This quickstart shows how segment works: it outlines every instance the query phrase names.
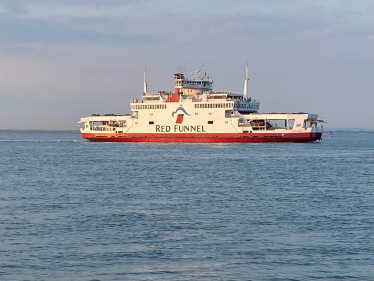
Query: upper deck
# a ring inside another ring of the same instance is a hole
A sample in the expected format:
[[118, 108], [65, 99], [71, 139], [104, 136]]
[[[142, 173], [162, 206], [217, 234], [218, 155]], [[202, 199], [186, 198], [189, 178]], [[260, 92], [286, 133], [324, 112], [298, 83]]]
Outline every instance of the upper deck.
[[165, 104], [174, 102], [183, 103], [195, 103], [194, 108], [230, 108], [238, 111], [241, 113], [249, 113], [258, 112], [260, 105], [260, 100], [247, 97], [247, 76], [245, 79], [245, 86], [244, 93], [227, 91], [213, 91], [213, 79], [205, 74], [201, 77], [199, 69], [193, 73], [191, 73], [191, 77], [187, 78], [181, 73], [174, 74], [174, 82], [175, 88], [174, 92], [168, 91], [160, 91], [154, 94], [148, 93], [146, 80], [144, 74], [144, 90], [142, 98], [133, 100], [130, 104], [132, 110], [153, 109], [167, 109]]
[[177, 99], [173, 100], [175, 94], [164, 94], [159, 93], [159, 94], [143, 96], [143, 100], [140, 101], [136, 99], [130, 103], [131, 110], [154, 109], [167, 109], [167, 104], [177, 102], [182, 104], [185, 103], [192, 103], [194, 108], [223, 108], [236, 110], [243, 113], [253, 113], [258, 111], [260, 105], [260, 101], [256, 99], [243, 99], [242, 95], [235, 95], [230, 92], [210, 92], [210, 93], [194, 96], [179, 95]]

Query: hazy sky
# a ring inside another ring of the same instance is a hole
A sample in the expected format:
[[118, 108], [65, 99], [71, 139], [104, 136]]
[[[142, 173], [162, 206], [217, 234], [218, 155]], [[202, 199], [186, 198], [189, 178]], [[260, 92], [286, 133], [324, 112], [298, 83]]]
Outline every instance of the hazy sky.
[[201, 64], [206, 65], [206, 72], [214, 78], [214, 90], [243, 91], [245, 61], [249, 62], [249, 96], [261, 99], [260, 112], [305, 112], [316, 113], [328, 123], [324, 127], [343, 127], [374, 128], [374, 24], [374, 1], [290, 0], [197, 1], [95, 0], [0, 0], [0, 129], [76, 129], [80, 118], [96, 113], [102, 114], [109, 113], [122, 114], [130, 112], [129, 103], [133, 98], [140, 98], [142, 93], [143, 67], [147, 66], [147, 77], [150, 93], [162, 90], [173, 90], [173, 74], [177, 72], [190, 73], [197, 69]]

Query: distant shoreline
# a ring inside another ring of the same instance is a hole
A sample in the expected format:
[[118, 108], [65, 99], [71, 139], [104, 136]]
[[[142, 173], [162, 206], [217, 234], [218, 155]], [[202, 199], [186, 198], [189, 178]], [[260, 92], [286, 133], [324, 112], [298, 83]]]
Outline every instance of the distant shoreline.
[[354, 128], [324, 128], [324, 134], [331, 132], [342, 133], [344, 132], [349, 133], [374, 133], [374, 129], [370, 129]]
[[[78, 132], [79, 134], [79, 129], [0, 129], [0, 133], [3, 132], [31, 132], [29, 133], [38, 132]], [[374, 133], [374, 129], [351, 128], [350, 128], [324, 128], [324, 134], [332, 132], [341, 133]]]
[[342, 130], [324, 130], [323, 135], [327, 135], [331, 133], [334, 134], [366, 134], [374, 134], [374, 130]]

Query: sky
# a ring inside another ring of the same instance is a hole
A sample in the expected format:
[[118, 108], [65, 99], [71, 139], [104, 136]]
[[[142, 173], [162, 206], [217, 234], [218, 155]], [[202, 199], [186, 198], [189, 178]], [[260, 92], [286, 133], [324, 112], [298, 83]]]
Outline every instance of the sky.
[[260, 112], [302, 112], [317, 113], [326, 123], [325, 128], [355, 128], [374, 129], [374, 16], [374, 1], [328, 0], [198, 0], [181, 1], [121, 0], [0, 0], [0, 129], [76, 129], [80, 127], [77, 123], [81, 117], [105, 113], [124, 114], [130, 112], [129, 102], [133, 99], [141, 97], [143, 89], [143, 67], [147, 68], [148, 92], [174, 91], [173, 74], [177, 72], [188, 74], [198, 69], [200, 65], [214, 80], [214, 91], [243, 91], [246, 61], [249, 66], [249, 96], [261, 100]]

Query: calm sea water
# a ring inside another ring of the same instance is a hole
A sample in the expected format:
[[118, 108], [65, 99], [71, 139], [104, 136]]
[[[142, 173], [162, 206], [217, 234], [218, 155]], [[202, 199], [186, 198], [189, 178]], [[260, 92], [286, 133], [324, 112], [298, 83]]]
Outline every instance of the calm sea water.
[[332, 139], [325, 135], [322, 142], [303, 144], [168, 144], [92, 143], [82, 140], [78, 132], [0, 131], [0, 280], [374, 280], [373, 216], [374, 212], [374, 134], [335, 133]]

